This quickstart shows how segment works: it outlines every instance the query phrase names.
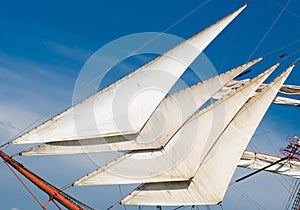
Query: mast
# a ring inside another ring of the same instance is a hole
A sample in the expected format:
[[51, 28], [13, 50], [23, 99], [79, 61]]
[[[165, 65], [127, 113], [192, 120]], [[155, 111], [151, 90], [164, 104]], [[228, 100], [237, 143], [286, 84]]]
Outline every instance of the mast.
[[[4, 161], [7, 164], [15, 169], [29, 180], [35, 185], [43, 191], [49, 195], [49, 201], [52, 201], [58, 208], [58, 206], [55, 201], [59, 202], [61, 204], [65, 207], [69, 209], [76, 210], [92, 209], [73, 198], [47, 182], [26, 168], [20, 163], [15, 160], [10, 156], [9, 156], [2, 151], [0, 149], [0, 156]], [[45, 208], [48, 203], [48, 201], [42, 208], [46, 209]]]
[[300, 188], [298, 188], [298, 191], [293, 203], [292, 206], [291, 210], [300, 210]]

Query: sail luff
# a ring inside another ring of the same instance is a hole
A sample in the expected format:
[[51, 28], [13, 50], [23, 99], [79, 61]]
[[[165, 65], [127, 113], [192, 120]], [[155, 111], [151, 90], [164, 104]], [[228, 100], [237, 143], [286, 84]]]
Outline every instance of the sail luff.
[[73, 154], [97, 152], [123, 151], [132, 150], [158, 149], [164, 146], [174, 132], [214, 94], [237, 75], [262, 60], [264, 58], [259, 58], [209, 79], [165, 97], [151, 116], [142, 129], [139, 134], [131, 134], [116, 136], [101, 138], [89, 139], [85, 139], [69, 141], [50, 142], [27, 150], [20, 153], [20, 155], [36, 155]]
[[138, 205], [169, 205], [207, 205], [220, 203], [223, 199], [230, 180], [243, 152], [264, 115], [278, 91], [280, 87], [286, 79], [294, 67], [293, 64], [282, 74], [273, 81], [270, 85], [265, 88], [246, 103], [213, 146], [198, 169], [196, 175], [190, 180], [186, 182], [179, 182], [175, 183], [173, 188], [172, 182], [156, 183], [147, 183], [141, 186], [131, 194], [127, 196], [122, 200], [121, 204]]
[[76, 185], [118, 184], [124, 184], [150, 182], [171, 181], [176, 181], [187, 180], [193, 176], [209, 147], [218, 137], [231, 120], [248, 99], [253, 95], [255, 91], [259, 86], [279, 65], [278, 63], [246, 84], [230, 94], [195, 114], [187, 121], [169, 141], [169, 143], [162, 149], [158, 151], [137, 151], [126, 154], [80, 179], [73, 184]]
[[[205, 48], [246, 6], [244, 6], [187, 40], [150, 62], [106, 88], [78, 104], [72, 107], [30, 131], [12, 141], [13, 144], [34, 143], [41, 143], [55, 141], [73, 140], [85, 138], [93, 138], [108, 135], [119, 135], [131, 133], [139, 131], [158, 105], [178, 79], [188, 67]], [[157, 78], [164, 78], [164, 81], [158, 81]], [[117, 104], [116, 99], [123, 102]], [[129, 105], [123, 101], [130, 103]]]

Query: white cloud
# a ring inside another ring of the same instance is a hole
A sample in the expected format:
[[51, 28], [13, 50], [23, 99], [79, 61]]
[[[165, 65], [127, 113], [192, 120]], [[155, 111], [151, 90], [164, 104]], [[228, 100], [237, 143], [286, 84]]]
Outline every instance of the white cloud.
[[6, 55], [0, 53], [0, 117], [0, 134], [1, 144], [9, 138], [25, 128], [34, 121], [57, 105], [62, 103], [62, 106], [60, 106], [43, 119], [39, 123], [62, 111], [71, 104], [71, 98], [75, 79], [72, 75], [64, 74], [64, 71], [56, 72], [51, 70], [54, 66], [35, 62]]
[[58, 54], [70, 59], [81, 62], [85, 62], [92, 54], [93, 53], [87, 50], [74, 47], [70, 47], [57, 42], [51, 41], [47, 41], [49, 42], [44, 42], [47, 47], [53, 50]]

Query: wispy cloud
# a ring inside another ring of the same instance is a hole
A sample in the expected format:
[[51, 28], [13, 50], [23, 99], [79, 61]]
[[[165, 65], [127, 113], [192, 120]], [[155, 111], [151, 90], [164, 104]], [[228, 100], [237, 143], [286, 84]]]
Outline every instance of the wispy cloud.
[[44, 42], [44, 44], [50, 49], [54, 51], [58, 54], [63, 56], [69, 59], [80, 62], [85, 62], [92, 54], [92, 52], [87, 50], [76, 47], [73, 47], [67, 46], [58, 42], [50, 41]]
[[52, 65], [19, 58], [0, 53], [0, 131], [0, 139], [3, 141], [16, 133], [48, 111], [59, 104], [64, 101], [63, 105], [49, 115], [48, 118], [64, 109], [70, 105], [73, 87], [76, 77], [76, 73], [72, 75], [64, 73], [64, 69], [69, 72], [68, 67], [60, 67], [62, 71], [53, 71], [58, 68]]

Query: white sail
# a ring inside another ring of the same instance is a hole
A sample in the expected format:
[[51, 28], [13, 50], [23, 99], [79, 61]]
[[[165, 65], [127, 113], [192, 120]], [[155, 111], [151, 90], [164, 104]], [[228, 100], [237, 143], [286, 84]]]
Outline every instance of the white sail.
[[98, 152], [135, 150], [150, 149], [158, 149], [165, 145], [166, 143], [179, 127], [209, 99], [214, 94], [226, 84], [243, 71], [262, 60], [262, 57], [254, 60], [222, 74], [182, 90], [164, 98], [142, 129], [139, 134], [124, 135], [84, 140], [62, 141], [43, 144], [20, 153], [20, 155], [38, 155], [61, 154], [72, 154]]
[[[247, 81], [250, 79], [245, 79], [243, 80], [234, 80], [229, 83], [221, 89], [213, 96], [212, 97], [213, 99], [218, 100], [231, 92], [235, 89], [239, 87]], [[284, 93], [282, 94], [298, 96], [300, 95], [300, 86], [290, 85], [282, 85], [279, 91], [279, 93]], [[285, 105], [283, 98], [277, 97], [276, 97], [273, 102], [277, 104]], [[262, 84], [258, 90], [258, 92], [266, 86], [266, 84]], [[280, 101], [283, 101], [283, 103], [280, 103]], [[291, 101], [291, 106], [293, 105]], [[286, 104], [289, 105], [289, 103]], [[286, 99], [288, 99], [287, 97]], [[276, 103], [277, 102], [279, 103]]]
[[274, 99], [273, 103], [281, 105], [290, 106], [295, 106], [300, 107], [300, 100], [290, 98], [278, 96]]
[[211, 148], [204, 160], [198, 169], [196, 175], [186, 182], [145, 183], [122, 200], [121, 204], [136, 205], [208, 205], [220, 203], [223, 199], [232, 176], [248, 143], [278, 91], [280, 87], [293, 69], [294, 64], [278, 77], [269, 85], [247, 102], [218, 139]]
[[246, 82], [250, 80], [251, 79], [246, 79], [244, 80], [233, 80], [230, 82], [225, 86], [220, 89], [216, 94], [212, 96], [213, 99], [218, 100], [220, 99], [231, 92], [235, 89], [236, 89], [242, 85]]
[[158, 151], [139, 151], [126, 154], [101, 168], [75, 182], [74, 185], [118, 184], [133, 183], [153, 182], [170, 181], [187, 180], [194, 175], [200, 163], [204, 156], [201, 154], [206, 154], [212, 144], [222, 132], [246, 101], [251, 97], [262, 82], [276, 69], [279, 64], [276, 64], [265, 72], [230, 94], [197, 113], [178, 130], [163, 149]]
[[292, 85], [283, 85], [280, 89], [280, 91], [279, 92], [284, 94], [291, 95], [300, 96], [300, 86]]
[[[188, 67], [196, 58], [223, 29], [247, 6], [244, 6], [187, 40], [150, 62], [106, 88], [73, 107], [65, 111], [41, 125], [14, 140], [12, 143], [16, 144], [25, 143], [36, 143], [80, 139], [87, 139], [102, 136], [108, 136], [133, 133], [139, 131], [153, 112], [157, 106], [178, 79]], [[115, 102], [116, 97], [120, 103]], [[157, 78], [164, 78], [163, 80]]]
[[[258, 170], [275, 162], [281, 159], [282, 158], [270, 155], [258, 153], [250, 151], [245, 151], [242, 156], [238, 164], [238, 168], [239, 167], [251, 169]], [[265, 170], [266, 171], [279, 174], [293, 177], [298, 178], [300, 178], [300, 162], [295, 160], [286, 160], [270, 167]]]

